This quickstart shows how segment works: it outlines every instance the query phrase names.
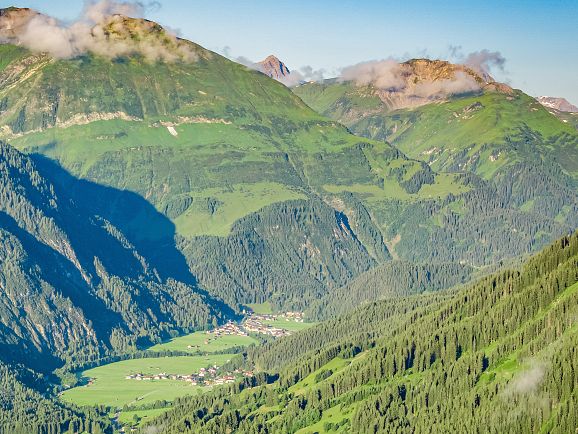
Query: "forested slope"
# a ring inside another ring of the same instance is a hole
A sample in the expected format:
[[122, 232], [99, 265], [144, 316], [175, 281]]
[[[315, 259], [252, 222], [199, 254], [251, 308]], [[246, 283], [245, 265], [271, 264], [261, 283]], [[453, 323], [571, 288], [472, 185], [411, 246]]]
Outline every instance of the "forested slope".
[[[294, 92], [319, 112], [341, 122], [358, 135], [373, 139], [386, 140], [410, 157], [423, 161], [435, 171], [459, 176], [470, 189], [438, 202], [423, 202], [407, 206], [379, 203], [376, 197], [372, 197], [372, 211], [378, 222], [384, 225], [386, 239], [400, 239], [395, 248], [400, 257], [414, 262], [419, 258], [440, 261], [464, 261], [471, 265], [487, 264], [495, 260], [537, 249], [551, 241], [551, 236], [576, 229], [578, 135], [569, 122], [558, 119], [534, 99], [520, 91], [501, 84], [492, 83], [466, 93], [447, 95], [414, 107], [410, 97], [405, 105], [391, 105], [391, 98], [398, 97], [395, 90], [382, 89], [373, 84], [361, 85], [345, 80], [328, 80], [322, 83], [310, 83], [295, 87]], [[419, 64], [433, 75], [439, 66], [450, 67], [446, 62], [418, 59], [401, 65]], [[441, 86], [444, 81], [430, 80], [417, 73], [416, 80], [424, 85]]]
[[0, 362], [0, 432], [4, 434], [57, 434], [65, 432], [75, 433], [76, 432], [105, 433], [109, 434], [113, 432], [112, 424], [106, 413], [93, 409], [72, 409], [45, 398], [36, 390], [24, 384], [32, 384], [42, 389], [43, 383], [38, 377], [22, 368], [16, 371]]
[[260, 375], [257, 379], [270, 385], [253, 387], [249, 383], [215, 391], [202, 397], [183, 399], [174, 410], [152, 424], [164, 432], [297, 432], [502, 432], [572, 432], [577, 425], [576, 371], [577, 367], [578, 233], [558, 241], [517, 269], [498, 272], [464, 288], [453, 291], [371, 304], [343, 317], [322, 324], [247, 355], [247, 361], [271, 372], [279, 372], [279, 378]]
[[[0, 143], [0, 289], [0, 334], [1, 360], [5, 362], [23, 362], [29, 367], [48, 372], [64, 362], [82, 363], [110, 352], [128, 351], [184, 331], [202, 328], [228, 314], [222, 303], [209, 297], [197, 288], [193, 277], [174, 273], [168, 265], [152, 256], [145, 260], [139, 248], [130, 243], [122, 231], [123, 212], [142, 213], [162, 228], [164, 218], [138, 196], [96, 186], [73, 178], [55, 166], [47, 166], [41, 161], [37, 163], [5, 143]], [[116, 215], [106, 214], [99, 206], [99, 201], [117, 200]], [[178, 252], [159, 247], [158, 251], [167, 256], [164, 260], [178, 258]], [[67, 176], [69, 189], [64, 189], [56, 181]], [[170, 223], [163, 224], [168, 230]]]

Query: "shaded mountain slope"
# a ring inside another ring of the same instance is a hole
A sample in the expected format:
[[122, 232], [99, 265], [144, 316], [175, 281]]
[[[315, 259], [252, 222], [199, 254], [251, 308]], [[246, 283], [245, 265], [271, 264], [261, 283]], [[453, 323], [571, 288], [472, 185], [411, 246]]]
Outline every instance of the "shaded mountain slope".
[[[76, 363], [98, 358], [110, 352], [123, 351], [185, 331], [203, 327], [227, 313], [225, 307], [199, 290], [191, 276], [176, 275], [150, 254], [150, 262], [145, 259], [116, 222], [125, 220], [123, 214], [128, 211], [148, 215], [150, 221], [159, 220], [157, 227], [162, 229], [164, 217], [136, 195], [93, 185], [75, 179], [56, 166], [34, 161], [3, 142], [0, 146], [0, 234], [1, 332], [2, 360], [9, 362], [25, 362], [27, 366], [48, 372], [66, 361]], [[122, 204], [115, 207], [117, 215], [102, 214], [99, 201], [119, 200]], [[67, 178], [66, 189], [60, 183]], [[168, 231], [171, 223], [165, 223]]]
[[107, 415], [97, 410], [86, 408], [82, 409], [65, 407], [61, 404], [48, 400], [40, 393], [29, 385], [33, 385], [43, 390], [44, 385], [40, 377], [21, 368], [15, 369], [6, 366], [0, 361], [0, 425], [5, 433], [22, 434], [58, 432], [88, 432], [113, 433], [112, 424]]

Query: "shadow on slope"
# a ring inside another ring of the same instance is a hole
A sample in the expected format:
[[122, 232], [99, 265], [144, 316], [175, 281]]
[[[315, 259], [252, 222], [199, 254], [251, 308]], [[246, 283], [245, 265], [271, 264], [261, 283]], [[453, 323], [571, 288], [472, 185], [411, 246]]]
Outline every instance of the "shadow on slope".
[[[184, 257], [175, 245], [175, 226], [168, 218], [156, 210], [153, 205], [137, 194], [126, 190], [120, 190], [75, 177], [52, 160], [40, 154], [34, 154], [30, 156], [41, 171], [55, 185], [57, 196], [68, 199], [71, 209], [79, 214], [88, 214], [96, 225], [87, 233], [87, 227], [78, 227], [78, 221], [72, 221], [76, 216], [72, 214], [65, 214], [66, 223], [75, 228], [72, 243], [81, 251], [85, 249], [108, 261], [103, 265], [113, 274], [135, 277], [141, 273], [134, 272], [141, 267], [143, 272], [151, 271], [161, 283], [170, 278], [196, 286], [196, 280], [190, 271]], [[95, 243], [87, 246], [85, 241], [95, 241], [97, 237], [97, 228], [104, 231], [103, 224], [124, 247], [138, 252], [150, 266], [150, 270], [135, 254], [134, 261], [127, 263], [119, 263], [114, 260], [114, 251], [109, 250], [114, 246]]]
[[[66, 212], [60, 211], [58, 218], [66, 228], [73, 248], [77, 253], [80, 262], [92, 278], [99, 275], [98, 267], [102, 266], [108, 274], [138, 280], [145, 278], [163, 284], [171, 281], [182, 282], [194, 288], [201, 296], [217, 317], [228, 318], [236, 316], [231, 307], [200, 288], [184, 257], [175, 244], [175, 226], [169, 218], [157, 211], [153, 205], [136, 193], [97, 184], [93, 182], [75, 177], [55, 162], [42, 155], [32, 153], [30, 157], [43, 175], [50, 179], [55, 188], [56, 195], [66, 208]], [[146, 304], [148, 296], [155, 297], [151, 294], [142, 294], [141, 299]], [[142, 286], [143, 292], [149, 292]]]

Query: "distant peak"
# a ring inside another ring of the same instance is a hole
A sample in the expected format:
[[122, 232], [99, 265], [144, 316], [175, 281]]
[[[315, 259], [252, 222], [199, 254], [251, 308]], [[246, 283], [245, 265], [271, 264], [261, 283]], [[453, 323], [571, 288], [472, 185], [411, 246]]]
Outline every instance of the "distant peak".
[[267, 62], [282, 63], [276, 56], [271, 54], [272, 55], [267, 56], [264, 60], [259, 63], [262, 63]]
[[569, 112], [574, 113], [578, 112], [578, 107], [572, 104], [567, 100], [565, 98], [559, 97], [540, 96], [537, 99], [541, 104], [547, 108], [554, 109], [563, 112]]
[[285, 78], [291, 74], [291, 73], [287, 66], [274, 55], [269, 55], [268, 57], [261, 61], [256, 64], [258, 70], [272, 78], [277, 80], [281, 80]]
[[481, 67], [473, 65], [455, 64], [445, 60], [435, 60], [420, 58], [406, 61], [401, 63], [393, 59], [378, 60], [360, 63], [343, 69], [339, 80], [353, 83], [362, 88], [366, 86], [387, 105], [393, 109], [415, 107], [461, 95], [478, 94], [484, 91], [498, 92], [510, 95], [514, 93], [513, 89], [503, 83], [498, 83]]

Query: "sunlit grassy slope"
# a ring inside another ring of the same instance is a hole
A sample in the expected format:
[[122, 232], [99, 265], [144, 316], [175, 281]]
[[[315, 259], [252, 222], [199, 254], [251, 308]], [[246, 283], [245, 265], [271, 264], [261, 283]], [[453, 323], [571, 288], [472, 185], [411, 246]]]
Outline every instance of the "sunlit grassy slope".
[[455, 98], [443, 103], [434, 103], [413, 109], [403, 109], [391, 111], [368, 89], [355, 87], [350, 83], [330, 83], [323, 84], [308, 84], [297, 87], [294, 92], [320, 112], [342, 122], [360, 135], [389, 141], [411, 157], [426, 161], [437, 171], [473, 171], [488, 179], [503, 166], [520, 161], [552, 160], [560, 164], [572, 175], [578, 174], [578, 134], [570, 122], [562, 122], [535, 100], [519, 91], [515, 91], [511, 94], [493, 91], [488, 91], [478, 95]]
[[[337, 185], [343, 190], [381, 186], [380, 196], [410, 198], [420, 190], [403, 185], [425, 169], [384, 143], [359, 138], [351, 134], [342, 126], [316, 113], [282, 85], [257, 72], [194, 45], [200, 59], [192, 63], [152, 63], [135, 58], [112, 61], [91, 56], [62, 61], [53, 60], [4, 44], [0, 49], [0, 67], [6, 83], [0, 87], [0, 97], [6, 109], [0, 113], [1, 137], [27, 152], [40, 153], [56, 160], [75, 175], [105, 184], [139, 193], [175, 222], [178, 233], [185, 236], [208, 235], [226, 236], [235, 221], [274, 203], [305, 198], [313, 194], [323, 194]], [[460, 182], [434, 181], [435, 194], [443, 196], [461, 190]]]

